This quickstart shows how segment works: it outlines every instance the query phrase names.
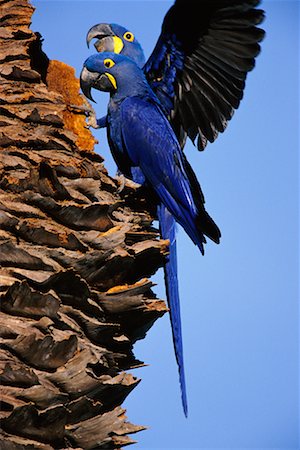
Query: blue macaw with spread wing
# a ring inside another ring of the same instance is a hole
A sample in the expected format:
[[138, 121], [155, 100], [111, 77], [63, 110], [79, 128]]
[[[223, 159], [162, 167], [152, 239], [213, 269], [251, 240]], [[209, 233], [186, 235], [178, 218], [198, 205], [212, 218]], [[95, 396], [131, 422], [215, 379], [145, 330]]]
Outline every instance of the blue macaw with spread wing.
[[[261, 0], [176, 0], [165, 16], [162, 25], [161, 33], [153, 51], [146, 63], [142, 48], [133, 33], [122, 26], [115, 24], [100, 23], [92, 27], [87, 34], [88, 46], [92, 39], [96, 39], [95, 47], [98, 52], [111, 51], [130, 57], [142, 68], [151, 87], [159, 99], [164, 110], [182, 147], [183, 148], [187, 135], [194, 143], [197, 139], [197, 149], [202, 150], [206, 147], [207, 141], [213, 142], [220, 132], [224, 131], [235, 110], [239, 105], [243, 95], [247, 73], [253, 69], [256, 57], [260, 51], [260, 42], [266, 33], [257, 26], [264, 20], [264, 11], [256, 8]], [[98, 120], [98, 126], [105, 126], [106, 120], [103, 118]]]
[[143, 72], [132, 59], [119, 54], [103, 52], [89, 57], [85, 62], [80, 77], [81, 88], [86, 97], [92, 100], [91, 88], [111, 92], [106, 122], [108, 139], [113, 156], [119, 169], [126, 177], [146, 186], [152, 190], [157, 199], [159, 220], [162, 236], [167, 235], [170, 240], [170, 254], [166, 266], [166, 287], [170, 310], [174, 347], [178, 364], [184, 412], [187, 416], [187, 402], [184, 372], [177, 275], [177, 268], [175, 238], [175, 220], [181, 225], [195, 244], [204, 252], [205, 235], [218, 244], [220, 237], [220, 230], [205, 210], [203, 193], [195, 175], [183, 152], [158, 98], [151, 89]]
[[[108, 51], [124, 55], [134, 60], [139, 67], [143, 68], [146, 79], [159, 100], [161, 109], [169, 121], [183, 149], [187, 136], [194, 142], [197, 138], [197, 148], [203, 151], [208, 141], [213, 142], [219, 133], [224, 131], [234, 111], [238, 107], [243, 94], [247, 74], [254, 66], [256, 57], [260, 50], [259, 42], [264, 38], [264, 31], [257, 27], [264, 19], [264, 12], [257, 8], [260, 0], [176, 0], [164, 18], [161, 33], [150, 57], [146, 63], [142, 48], [133, 33], [120, 25], [103, 23], [93, 26], [87, 34], [87, 45], [96, 38], [95, 47], [98, 52]], [[175, 352], [178, 365], [184, 410], [187, 411], [186, 392], [184, 376], [176, 253], [176, 234], [174, 217], [162, 203], [158, 208], [158, 215], [162, 237], [170, 241], [169, 257], [164, 267], [167, 298], [169, 306]], [[204, 200], [200, 187], [192, 170], [186, 165], [186, 169], [198, 193], [195, 197]], [[105, 127], [107, 123], [107, 116], [97, 120], [97, 127]], [[135, 172], [136, 181], [140, 182], [137, 172]]]

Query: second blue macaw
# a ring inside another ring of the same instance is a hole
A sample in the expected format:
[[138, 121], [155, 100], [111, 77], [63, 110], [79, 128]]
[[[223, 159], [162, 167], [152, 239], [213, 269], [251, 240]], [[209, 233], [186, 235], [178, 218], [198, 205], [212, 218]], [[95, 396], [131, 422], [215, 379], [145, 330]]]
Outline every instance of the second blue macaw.
[[[159, 99], [166, 115], [182, 147], [188, 136], [199, 150], [204, 150], [208, 142], [214, 142], [219, 133], [223, 133], [242, 99], [248, 73], [254, 68], [256, 58], [260, 52], [260, 42], [264, 39], [265, 32], [257, 26], [264, 20], [264, 11], [257, 8], [261, 0], [175, 0], [167, 12], [162, 22], [161, 32], [154, 48], [146, 63], [141, 45], [131, 31], [118, 24], [100, 23], [92, 27], [87, 34], [87, 45], [95, 38], [95, 47], [98, 52], [111, 51], [130, 57], [142, 68], [149, 84]], [[105, 120], [101, 119], [97, 125], [105, 126]]]
[[128, 57], [119, 54], [103, 52], [89, 57], [85, 62], [80, 76], [81, 88], [86, 97], [92, 100], [91, 88], [110, 92], [107, 119], [107, 132], [110, 148], [119, 170], [127, 177], [152, 189], [156, 196], [162, 237], [167, 233], [170, 241], [170, 253], [166, 268], [167, 273], [166, 286], [170, 310], [173, 338], [176, 357], [178, 364], [184, 412], [187, 416], [187, 402], [184, 372], [177, 275], [177, 268], [175, 238], [175, 220], [181, 225], [195, 244], [204, 253], [205, 235], [218, 244], [221, 235], [217, 226], [205, 210], [203, 193], [195, 175], [182, 150], [171, 126], [165, 115], [160, 102], [150, 87], [142, 70]]

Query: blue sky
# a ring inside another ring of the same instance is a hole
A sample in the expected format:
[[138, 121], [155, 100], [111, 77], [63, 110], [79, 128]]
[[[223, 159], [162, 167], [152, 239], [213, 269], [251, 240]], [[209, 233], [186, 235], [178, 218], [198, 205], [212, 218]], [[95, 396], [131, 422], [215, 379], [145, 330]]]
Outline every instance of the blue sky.
[[[201, 154], [189, 143], [186, 147], [186, 153], [201, 183], [206, 199], [206, 207], [223, 232], [220, 246], [208, 243], [204, 258], [180, 228], [178, 235], [178, 254], [189, 415], [187, 420], [182, 413], [177, 372], [173, 352], [169, 321], [167, 315], [156, 323], [145, 340], [136, 344], [135, 354], [151, 366], [133, 371], [142, 381], [125, 403], [130, 421], [149, 426], [149, 430], [138, 434], [135, 450], [146, 449], [298, 449], [299, 361], [298, 257], [299, 253], [298, 191], [299, 107], [299, 3], [295, 1], [265, 1], [262, 5], [266, 12], [266, 19], [263, 26], [267, 33], [255, 70], [249, 74], [243, 100], [225, 132]], [[85, 37], [88, 29], [98, 22], [112, 22], [122, 24], [136, 34], [148, 58], [156, 42], [164, 15], [173, 2], [167, 1], [52, 1], [35, 0], [36, 11], [33, 18], [33, 30], [40, 31], [45, 39], [44, 49], [50, 58], [61, 60], [75, 67], [78, 77], [84, 61], [95, 50], [86, 48]], [[97, 149], [105, 158], [110, 173], [114, 176], [115, 170], [103, 130], [93, 132], [99, 141]], [[108, 99], [107, 94], [94, 92], [98, 116], [105, 114]], [[159, 297], [165, 298], [163, 278], [161, 271], [153, 278], [157, 284], [155, 291]]]

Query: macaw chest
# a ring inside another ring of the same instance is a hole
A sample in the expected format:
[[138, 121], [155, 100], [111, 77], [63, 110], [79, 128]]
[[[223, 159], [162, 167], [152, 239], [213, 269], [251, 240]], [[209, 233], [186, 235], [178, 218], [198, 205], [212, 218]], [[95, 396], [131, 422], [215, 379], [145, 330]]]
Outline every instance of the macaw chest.
[[113, 151], [121, 154], [124, 154], [125, 150], [122, 140], [122, 130], [121, 115], [120, 110], [110, 106], [108, 110], [107, 123], [107, 130], [108, 138], [111, 144], [114, 148]]
[[116, 103], [111, 102], [109, 106], [108, 112], [107, 127], [108, 139], [111, 151], [119, 170], [128, 178], [139, 184], [145, 184], [145, 176], [141, 170], [130, 158], [122, 136], [122, 128], [124, 125], [122, 121], [120, 108], [116, 107]]
[[132, 174], [131, 170], [133, 163], [130, 158], [124, 144], [122, 137], [122, 123], [120, 110], [116, 108], [110, 108], [110, 106], [108, 110], [107, 121], [107, 132], [108, 140], [111, 152], [119, 170], [128, 178], [132, 179]]

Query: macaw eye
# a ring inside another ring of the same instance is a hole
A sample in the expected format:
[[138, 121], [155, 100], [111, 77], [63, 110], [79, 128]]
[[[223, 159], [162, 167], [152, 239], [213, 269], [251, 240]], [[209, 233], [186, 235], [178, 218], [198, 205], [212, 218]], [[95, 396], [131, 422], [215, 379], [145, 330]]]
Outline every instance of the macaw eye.
[[108, 68], [110, 68], [114, 66], [115, 64], [115, 62], [111, 59], [108, 58], [104, 60], [104, 66]]
[[123, 36], [125, 40], [130, 41], [128, 42], [132, 42], [134, 40], [134, 36], [133, 33], [126, 31], [128, 32], [125, 32]]

